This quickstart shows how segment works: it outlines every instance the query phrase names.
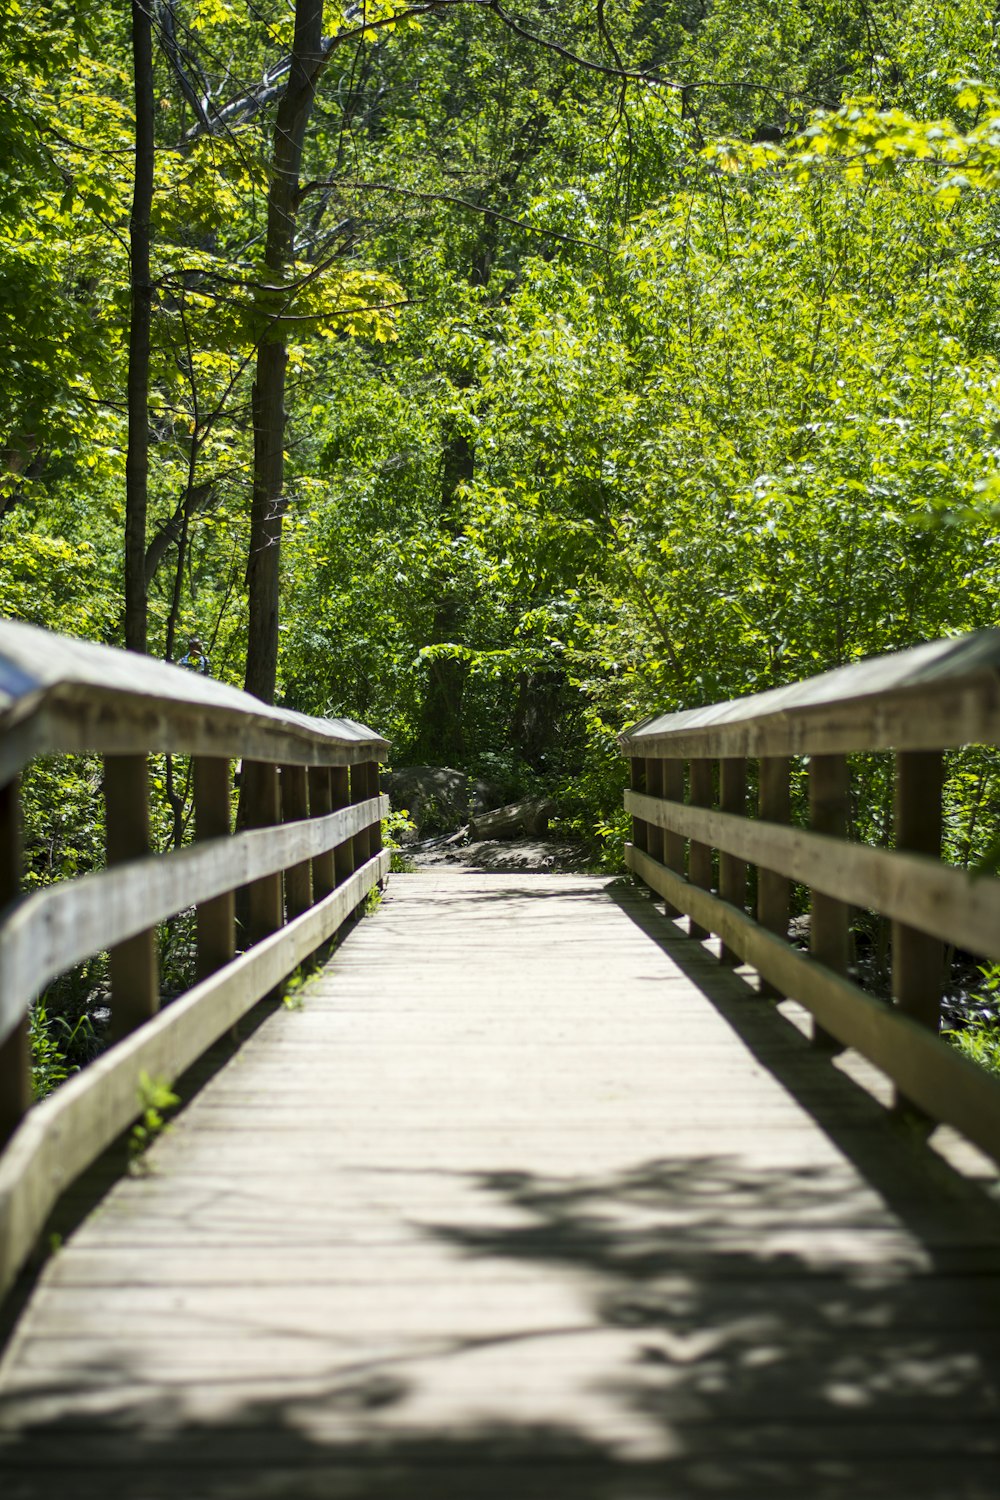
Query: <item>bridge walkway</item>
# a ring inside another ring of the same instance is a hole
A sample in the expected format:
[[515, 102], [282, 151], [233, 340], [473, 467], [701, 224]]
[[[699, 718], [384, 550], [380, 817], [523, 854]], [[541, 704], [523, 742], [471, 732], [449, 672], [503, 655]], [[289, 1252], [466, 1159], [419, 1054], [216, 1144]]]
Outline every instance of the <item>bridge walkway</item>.
[[696, 1496], [994, 1500], [1000, 1489], [1000, 1213], [968, 1154], [949, 1166], [849, 1074], [879, 1092], [872, 1071], [811, 1048], [800, 1027], [626, 883], [584, 876], [427, 873], [394, 877], [375, 919], [361, 921], [294, 1007], [279, 1008], [200, 1092], [148, 1154], [148, 1173], [120, 1181], [47, 1266], [0, 1366], [0, 1488], [5, 1500], [114, 1500], [432, 1497], [625, 1500]]

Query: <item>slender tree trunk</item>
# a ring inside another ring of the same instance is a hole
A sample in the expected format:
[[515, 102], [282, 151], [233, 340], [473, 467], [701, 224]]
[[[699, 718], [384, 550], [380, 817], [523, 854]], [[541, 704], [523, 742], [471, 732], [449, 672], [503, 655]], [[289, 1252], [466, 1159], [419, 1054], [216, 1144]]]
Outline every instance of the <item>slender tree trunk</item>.
[[[254, 444], [254, 476], [247, 581], [249, 597], [248, 650], [245, 689], [268, 703], [273, 702], [277, 667], [279, 608], [280, 549], [283, 513], [286, 345], [280, 323], [274, 320], [261, 337], [253, 396]], [[299, 181], [304, 139], [324, 58], [322, 42], [323, 0], [296, 0], [291, 70], [278, 107], [274, 132], [265, 260], [266, 280], [274, 290], [261, 299], [264, 318], [279, 319], [285, 302], [281, 287], [293, 257]]]
[[130, 223], [131, 301], [127, 395], [128, 413], [128, 445], [126, 463], [125, 563], [125, 643], [128, 649], [141, 652], [147, 651], [147, 585], [145, 564], [148, 479], [150, 334], [152, 294], [150, 263], [151, 219], [154, 172], [154, 119], [152, 29], [148, 7], [140, 0], [132, 0], [135, 119], [135, 166], [133, 203]]
[[[467, 663], [452, 656], [431, 659], [426, 689], [421, 708], [421, 751], [430, 764], [461, 764], [465, 751], [463, 703], [467, 676]], [[475, 470], [475, 450], [469, 438], [449, 424], [443, 436], [441, 500], [442, 523], [453, 538], [461, 532], [456, 517], [459, 487], [472, 481]], [[452, 578], [446, 575], [440, 579], [440, 590], [431, 630], [431, 643], [438, 644], [459, 641], [464, 633], [465, 607]], [[463, 371], [456, 383], [461, 387], [468, 387], [472, 380]]]

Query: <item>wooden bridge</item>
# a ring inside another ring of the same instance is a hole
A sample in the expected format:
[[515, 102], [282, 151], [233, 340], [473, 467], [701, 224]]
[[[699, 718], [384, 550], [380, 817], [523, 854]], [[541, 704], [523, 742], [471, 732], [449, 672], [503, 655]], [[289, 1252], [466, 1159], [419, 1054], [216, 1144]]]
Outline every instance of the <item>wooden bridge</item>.
[[[169, 667], [9, 625], [0, 626], [5, 917], [0, 935], [0, 1079], [9, 1139], [0, 1161], [0, 1276], [11, 1309], [0, 1375], [0, 1490], [5, 1500], [200, 1497], [524, 1497], [529, 1500], [650, 1500], [666, 1496], [996, 1500], [1000, 1485], [1000, 1086], [935, 1036], [945, 944], [1000, 961], [1000, 880], [972, 878], [940, 861], [943, 749], [1000, 742], [1000, 632], [942, 642], [740, 702], [652, 720], [622, 738], [632, 769], [630, 866], [642, 883], [596, 877], [445, 873], [394, 875], [371, 919], [350, 921], [387, 874], [376, 774], [385, 743], [360, 725], [307, 720]], [[108, 870], [18, 896], [17, 775], [34, 754], [85, 751], [105, 756]], [[109, 946], [116, 1045], [38, 1106], [28, 1109], [26, 1016], [33, 997], [60, 971]], [[147, 755], [192, 756], [197, 837], [178, 853], [148, 853]], [[849, 839], [852, 755], [893, 754], [895, 847], [871, 848]], [[189, 906], [198, 906], [198, 984], [159, 1009], [154, 927]], [[852, 907], [892, 921], [893, 1004], [862, 991], [849, 973]], [[176, 1082], [184, 1107], [130, 1177], [121, 1138], [141, 1112], [141, 1074]], [[274, 1002], [275, 987], [340, 929], [337, 949], [288, 1006]], [[809, 953], [787, 941], [792, 881], [811, 888]], [[242, 760], [242, 826], [230, 832], [231, 763]], [[37, 1247], [56, 1224], [66, 1240], [44, 1263]]]

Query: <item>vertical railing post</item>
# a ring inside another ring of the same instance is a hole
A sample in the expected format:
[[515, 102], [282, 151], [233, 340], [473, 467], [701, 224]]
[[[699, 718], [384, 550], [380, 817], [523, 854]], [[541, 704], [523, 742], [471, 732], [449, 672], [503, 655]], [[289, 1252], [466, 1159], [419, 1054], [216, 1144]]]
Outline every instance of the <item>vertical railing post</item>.
[[[278, 774], [276, 765], [266, 762], [244, 761], [243, 766], [246, 828], [274, 827], [280, 820]], [[253, 881], [247, 886], [248, 938], [252, 945], [279, 930], [283, 923], [282, 873], [278, 872]]]
[[[809, 774], [810, 822], [813, 831], [846, 839], [849, 823], [849, 779], [846, 755], [815, 755], [810, 759]], [[850, 913], [848, 904], [813, 890], [811, 903], [810, 950], [813, 958], [839, 974], [847, 973], [850, 953]], [[838, 1050], [841, 1044], [814, 1021], [813, 1043], [825, 1050]]]
[[[790, 760], [786, 757], [762, 757], [759, 762], [759, 816], [761, 820], [787, 825], [791, 822], [790, 783]], [[790, 914], [790, 881], [785, 877], [760, 866], [757, 881], [757, 919], [760, 925], [783, 939], [787, 939]], [[761, 995], [780, 999], [780, 993], [774, 985], [762, 978]]]
[[[923, 854], [940, 859], [942, 828], [943, 757], [939, 751], [902, 752], [897, 755], [894, 806], [895, 842], [897, 850]], [[939, 1030], [941, 997], [944, 974], [944, 949], [939, 940], [900, 922], [892, 921], [892, 994], [900, 1009], [919, 1023], [935, 1031]]]
[[[669, 801], [683, 804], [685, 761], [673, 758], [666, 758], [661, 761], [662, 796]], [[663, 860], [667, 867], [683, 878], [686, 870], [687, 842], [683, 835], [670, 831], [664, 831]], [[666, 903], [666, 915], [673, 918], [681, 915], [680, 910]]]
[[[231, 832], [231, 768], [228, 759], [195, 757], [193, 761], [193, 775], [195, 826], [195, 840], [201, 841], [228, 836]], [[207, 977], [231, 961], [236, 952], [235, 893], [231, 891], [199, 904], [197, 911], [196, 975], [199, 980]]]
[[[303, 821], [309, 819], [308, 779], [306, 766], [287, 764], [281, 767], [280, 778], [281, 817], [283, 823]], [[305, 913], [312, 904], [311, 861], [307, 859], [288, 868], [285, 873], [285, 897], [288, 920]]]
[[[354, 762], [350, 768], [350, 801], [353, 806], [368, 799], [368, 774], [366, 762]], [[367, 828], [353, 836], [353, 868], [356, 870], [366, 863], [369, 857], [369, 835]]]
[[[350, 773], [348, 766], [337, 766], [331, 767], [331, 790], [332, 810], [336, 811], [348, 807], [351, 803]], [[348, 838], [337, 846], [334, 852], [334, 863], [336, 886], [341, 885], [355, 870], [355, 842], [353, 838]]]
[[[726, 757], [720, 760], [719, 781], [721, 811], [746, 818], [746, 759]], [[719, 861], [719, 896], [743, 913], [746, 905], [747, 869], [745, 860], [721, 851]], [[734, 966], [743, 961], [736, 952], [723, 944], [720, 953], [721, 962]]]
[[[368, 798], [377, 798], [380, 794], [380, 784], [379, 765], [377, 761], [365, 762]], [[376, 816], [375, 820], [369, 827], [368, 857], [373, 858], [382, 850], [381, 819]]]
[[[646, 757], [645, 764], [646, 795], [655, 798], [663, 798], [663, 761], [655, 757]], [[665, 833], [663, 829], [652, 823], [646, 823], [647, 852], [657, 862], [663, 863]]]
[[[647, 789], [647, 760], [640, 756], [631, 756], [630, 761], [630, 784], [633, 791], [640, 793], [645, 793]], [[632, 841], [635, 848], [644, 852], [648, 851], [648, 827], [647, 822], [633, 814], [633, 830]]]
[[[107, 755], [104, 759], [104, 779], [106, 814], [106, 854], [109, 867], [146, 856], [149, 852], [149, 781], [147, 758], [143, 755]], [[155, 928], [149, 928], [110, 950], [111, 1006], [111, 1036], [113, 1041], [122, 1038], [155, 1014], [159, 1006], [159, 987]]]
[[[308, 791], [311, 816], [315, 818], [328, 816], [333, 810], [331, 779], [331, 768], [327, 766], [312, 766], [308, 772]], [[314, 902], [319, 903], [334, 890], [336, 882], [334, 853], [332, 849], [312, 859], [312, 889]]]
[[[689, 775], [689, 797], [692, 805], [709, 808], [714, 804], [714, 784], [713, 763], [711, 759], [698, 758], [691, 760]], [[711, 846], [691, 839], [689, 854], [689, 877], [692, 884], [707, 891], [711, 891], [713, 882], [713, 852]], [[709, 930], [692, 920], [690, 924], [690, 935], [700, 940], [709, 936]]]
[[[8, 1140], [30, 1107], [32, 1099], [29, 1020], [26, 1014], [0, 1045], [0, 1147]], [[21, 846], [19, 780], [15, 778], [0, 787], [0, 910], [15, 899], [19, 891], [21, 874]]]

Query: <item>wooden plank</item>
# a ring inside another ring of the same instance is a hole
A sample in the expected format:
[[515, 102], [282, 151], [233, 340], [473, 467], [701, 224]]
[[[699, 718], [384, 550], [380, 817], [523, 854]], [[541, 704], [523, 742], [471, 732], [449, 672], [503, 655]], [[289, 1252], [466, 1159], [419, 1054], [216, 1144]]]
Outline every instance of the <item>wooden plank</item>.
[[[231, 833], [231, 764], [228, 760], [199, 757], [193, 761], [193, 779], [195, 814], [195, 839], [200, 842], [229, 837]], [[197, 939], [196, 972], [198, 978], [203, 979], [232, 960], [236, 951], [235, 893], [230, 890], [208, 900], [197, 900]]]
[[[354, 841], [352, 837], [346, 837], [335, 846], [334, 854], [335, 881], [338, 886], [350, 876], [355, 868]], [[351, 804], [350, 781], [350, 773], [346, 767], [333, 767], [330, 772], [331, 784], [331, 796], [334, 809], [347, 809]]]
[[[366, 802], [368, 798], [368, 788], [370, 784], [368, 763], [353, 764], [350, 769], [350, 801], [352, 805]], [[369, 857], [370, 839], [366, 823], [353, 837], [353, 864], [356, 869], [364, 864]]]
[[[941, 859], [943, 758], [939, 751], [903, 753], [897, 756], [894, 805], [895, 841], [897, 849]], [[941, 995], [945, 977], [944, 947], [941, 940], [897, 919], [892, 924], [892, 977], [893, 995], [904, 1012], [936, 1032], [939, 1028]], [[1000, 891], [996, 891], [998, 912], [1000, 916]]]
[[[309, 819], [308, 781], [306, 767], [286, 765], [281, 768], [280, 777], [281, 818], [283, 823], [295, 823]], [[290, 918], [301, 915], [312, 903], [311, 861], [303, 861], [286, 868], [284, 878], [287, 913]]]
[[[685, 765], [683, 761], [671, 758], [660, 761], [661, 769], [661, 796], [679, 804], [683, 802], [684, 792]], [[683, 836], [665, 827], [663, 831], [663, 863], [683, 877], [687, 867], [687, 841]], [[669, 909], [667, 915], [675, 916], [679, 914]]]
[[783, 992], [805, 1005], [826, 1032], [872, 1061], [897, 1084], [902, 1092], [933, 1118], [952, 1125], [994, 1160], [1000, 1163], [1000, 1082], [909, 1017], [866, 994], [846, 978], [812, 960], [725, 903], [683, 881], [632, 846], [626, 846], [626, 863], [643, 881], [700, 924], [716, 932], [749, 963]]
[[[148, 762], [145, 755], [105, 756], [104, 771], [107, 841], [107, 863], [109, 868], [140, 859], [149, 853], [149, 807]], [[107, 932], [105, 940], [110, 949], [111, 1005], [111, 1036], [117, 1040], [153, 1016], [159, 1007], [159, 986], [156, 932], [147, 912], [147, 921], [135, 935], [115, 944], [112, 932]]]
[[239, 885], [320, 853], [351, 837], [387, 811], [388, 799], [384, 797], [305, 823], [254, 830], [139, 861], [51, 886], [23, 898], [8, 911], [0, 927], [0, 1039], [11, 1033], [37, 992], [60, 973], [111, 943], [124, 939], [188, 906], [213, 899]]
[[[663, 794], [663, 772], [664, 762], [657, 758], [646, 758], [645, 763], [645, 791], [648, 796], [658, 800]], [[664, 862], [665, 845], [663, 832], [656, 824], [643, 824], [646, 847], [651, 856], [660, 862]]]
[[[369, 760], [360, 767], [362, 774], [362, 787], [366, 793], [367, 800], [378, 799], [380, 792], [379, 766], [377, 761]], [[367, 858], [373, 858], [382, 848], [381, 824], [379, 820], [375, 819], [369, 824], [368, 835]]]
[[[648, 761], [639, 755], [630, 758], [630, 781], [632, 790], [638, 793], [646, 793]], [[639, 817], [633, 817], [633, 841], [638, 849], [646, 850], [648, 843], [647, 828], [644, 820]]]
[[68, 1081], [27, 1115], [0, 1158], [0, 1297], [6, 1291], [31, 1248], [59, 1194], [140, 1114], [139, 1074], [143, 1073], [173, 1081], [297, 966], [338, 929], [369, 890], [388, 875], [388, 854], [381, 853], [328, 898], [200, 983]]
[[843, 753], [882, 750], [927, 750], [1000, 742], [1000, 629], [940, 641], [844, 667], [800, 683], [716, 705], [656, 717], [619, 736], [623, 754], [693, 757], [763, 757]]
[[[767, 757], [760, 760], [758, 767], [759, 786], [758, 801], [758, 817], [766, 822], [788, 825], [791, 821], [790, 792], [790, 760], [786, 757]], [[757, 919], [764, 928], [783, 938], [787, 938], [790, 918], [790, 882], [787, 877], [772, 868], [766, 863], [758, 863], [757, 878]], [[765, 979], [763, 992], [773, 998], [779, 997], [771, 983]]]
[[842, 1494], [990, 1497], [1000, 1437], [995, 1373], [997, 1219], [975, 1219], [960, 1186], [935, 1174], [927, 1152], [707, 950], [683, 937], [640, 891], [576, 878], [427, 873], [395, 879], [374, 920], [358, 924], [296, 1010], [278, 1009], [152, 1148], [148, 1176], [119, 1185], [48, 1266], [0, 1371], [0, 1481], [16, 1500], [66, 1493], [165, 1500], [171, 1493], [338, 1496], [409, 1493], [651, 1500], [670, 1494], [841, 1498]]
[[[308, 791], [310, 811], [313, 818], [328, 817], [333, 811], [331, 772], [330, 767], [313, 767], [309, 769], [309, 786]], [[336, 884], [334, 855], [332, 850], [327, 850], [313, 857], [311, 875], [314, 900], [320, 901], [332, 892]]]
[[[31, 1056], [28, 1016], [23, 1015], [0, 1041], [0, 1150], [31, 1106]], [[21, 872], [21, 840], [19, 782], [17, 778], [0, 787], [0, 911], [4, 911], [15, 898], [20, 888]]]
[[[713, 761], [706, 759], [698, 758], [691, 760], [689, 767], [689, 796], [691, 805], [706, 808], [712, 807], [715, 799]], [[711, 845], [692, 838], [689, 847], [689, 876], [692, 883], [709, 892], [713, 887], [713, 854]], [[702, 939], [710, 935], [708, 930], [693, 922], [690, 931], [692, 937]]]
[[[901, 920], [974, 953], [1000, 960], [1000, 881], [987, 877], [977, 878], [925, 856], [880, 849], [800, 829], [734, 817], [668, 802], [642, 801], [641, 816], [738, 855], [845, 902]], [[626, 806], [632, 810], [634, 794], [626, 792]]]
[[[719, 764], [720, 809], [731, 816], [744, 817], [746, 808], [746, 761], [738, 759], [723, 759]], [[725, 851], [721, 851], [719, 857], [719, 894], [721, 899], [728, 901], [742, 911], [746, 902], [747, 870], [745, 861]], [[721, 962], [734, 965], [739, 962], [739, 957], [723, 944], [720, 954]]]
[[[243, 795], [245, 800], [247, 828], [273, 830], [280, 820], [280, 796], [277, 765], [269, 763], [243, 760]], [[247, 929], [243, 945], [256, 943], [278, 930], [284, 921], [284, 905], [282, 869], [256, 878], [247, 884]]]
[[10, 780], [34, 754], [98, 752], [115, 755], [165, 753], [310, 765], [341, 764], [388, 757], [388, 742], [365, 727], [348, 720], [320, 720], [271, 706], [224, 683], [137, 654], [65, 637], [10, 620], [0, 622], [0, 784]]
[[[846, 757], [835, 755], [812, 755], [809, 765], [809, 803], [811, 828], [816, 832], [842, 840], [846, 839], [850, 814], [850, 783]], [[818, 889], [811, 883], [810, 953], [815, 960], [838, 974], [846, 974], [850, 960], [850, 909], [849, 904]], [[813, 1032], [813, 1044], [828, 1051], [836, 1048], [836, 1039], [817, 1024]]]

